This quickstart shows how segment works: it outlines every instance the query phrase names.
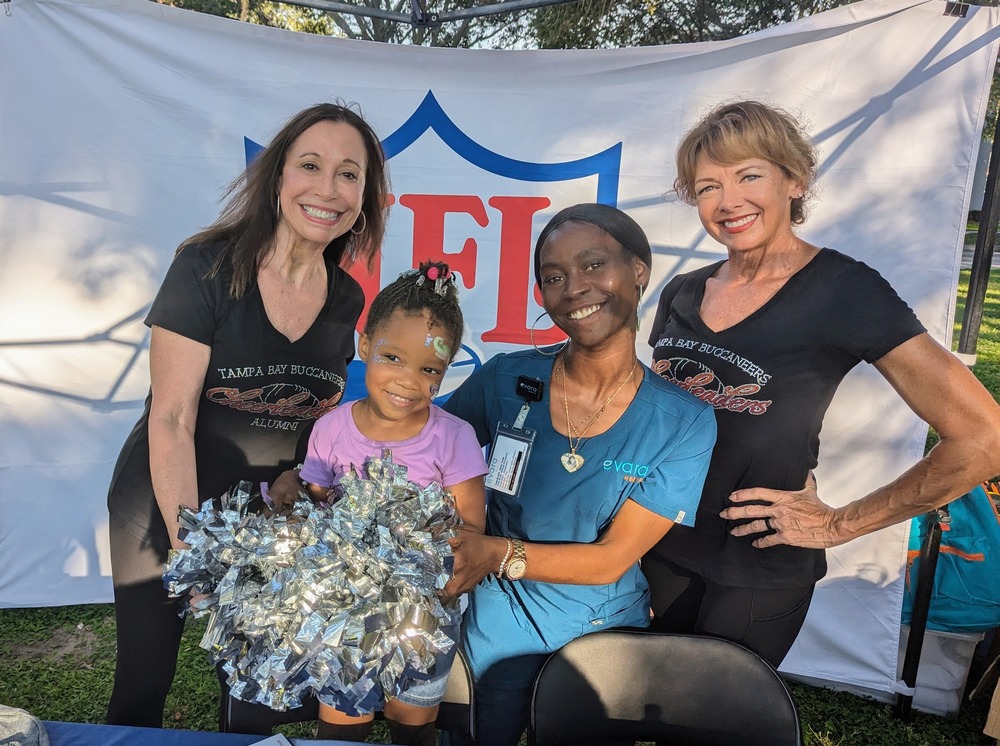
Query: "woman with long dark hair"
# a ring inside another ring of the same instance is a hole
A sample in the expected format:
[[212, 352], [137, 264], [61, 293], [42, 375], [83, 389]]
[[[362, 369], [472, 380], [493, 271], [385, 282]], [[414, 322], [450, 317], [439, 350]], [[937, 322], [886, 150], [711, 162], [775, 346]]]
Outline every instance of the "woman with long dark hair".
[[[150, 327], [150, 392], [142, 415], [122, 449], [109, 490], [110, 531], [118, 648], [115, 682], [106, 720], [114, 724], [161, 727], [165, 699], [174, 676], [183, 620], [178, 616], [183, 600], [167, 596], [161, 577], [169, 549], [185, 546], [178, 536], [178, 510], [222, 494], [241, 480], [270, 482], [302, 459], [311, 422], [337, 405], [345, 389], [347, 364], [354, 356], [354, 330], [364, 304], [362, 289], [342, 268], [353, 261], [370, 262], [380, 249], [384, 231], [388, 185], [384, 157], [377, 136], [359, 114], [346, 106], [327, 103], [311, 107], [293, 116], [231, 186], [228, 201], [217, 222], [182, 243], [144, 322]], [[269, 724], [240, 729], [270, 731]]]

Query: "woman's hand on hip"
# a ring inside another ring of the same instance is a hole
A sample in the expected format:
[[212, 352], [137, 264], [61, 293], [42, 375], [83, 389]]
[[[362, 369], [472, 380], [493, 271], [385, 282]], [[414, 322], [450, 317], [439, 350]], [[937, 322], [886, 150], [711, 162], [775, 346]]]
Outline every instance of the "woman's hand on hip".
[[749, 500], [767, 500], [769, 505], [736, 505], [720, 513], [725, 519], [753, 519], [748, 525], [732, 529], [734, 535], [750, 535], [766, 529], [764, 517], [777, 533], [754, 540], [755, 547], [789, 544], [811, 548], [831, 547], [884, 528], [946, 504], [985, 479], [993, 478], [1000, 470], [1000, 406], [969, 370], [952, 354], [924, 332], [893, 349], [873, 364], [917, 416], [931, 425], [940, 437], [938, 444], [920, 461], [889, 483], [864, 496], [835, 509], [820, 502], [812, 485], [797, 493], [755, 489], [737, 491], [730, 497], [735, 504]]
[[[772, 532], [753, 541], [754, 547], [763, 548], [785, 544], [808, 548], [828, 548], [844, 542], [837, 536], [837, 512], [818, 498], [815, 480], [811, 476], [803, 489], [795, 491], [786, 491], [763, 488], [753, 488], [735, 491], [730, 496], [730, 501], [736, 504], [719, 513], [725, 520], [747, 521], [731, 529], [732, 536], [749, 536]], [[740, 505], [748, 501], [755, 501], [750, 505]]]

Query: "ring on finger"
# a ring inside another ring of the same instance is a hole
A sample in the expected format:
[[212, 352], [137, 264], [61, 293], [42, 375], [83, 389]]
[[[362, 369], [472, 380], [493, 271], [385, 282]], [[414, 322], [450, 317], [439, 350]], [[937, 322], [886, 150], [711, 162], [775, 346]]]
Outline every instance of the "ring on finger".
[[764, 516], [763, 520], [767, 531], [773, 531], [775, 530], [771, 522], [770, 516]]

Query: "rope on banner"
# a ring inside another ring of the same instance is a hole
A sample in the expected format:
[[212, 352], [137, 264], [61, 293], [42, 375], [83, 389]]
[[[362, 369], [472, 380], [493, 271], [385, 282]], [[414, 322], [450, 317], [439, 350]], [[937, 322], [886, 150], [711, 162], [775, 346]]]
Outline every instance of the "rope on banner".
[[895, 693], [913, 698], [916, 693], [916, 688], [908, 685], [901, 679], [894, 681], [890, 689]]

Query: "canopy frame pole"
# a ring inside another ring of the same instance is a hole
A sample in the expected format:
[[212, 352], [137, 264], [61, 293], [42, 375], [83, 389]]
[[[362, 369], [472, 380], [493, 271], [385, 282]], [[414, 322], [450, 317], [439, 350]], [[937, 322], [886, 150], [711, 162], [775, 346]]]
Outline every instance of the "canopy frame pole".
[[993, 141], [986, 181], [983, 205], [971, 268], [968, 290], [963, 314], [957, 351], [959, 356], [967, 366], [972, 367], [976, 362], [976, 351], [982, 321], [985, 298], [990, 277], [990, 269], [992, 264], [1000, 215], [1000, 191], [997, 187], [997, 181], [1000, 174], [1000, 115], [993, 127]]
[[409, 14], [330, 0], [279, 0], [284, 3], [317, 10], [369, 17], [400, 23], [405, 23], [417, 27], [436, 26], [442, 23], [530, 9], [579, 1], [577, 0], [506, 0], [476, 7], [451, 11], [443, 13], [427, 12], [418, 0], [410, 0], [413, 11]]

